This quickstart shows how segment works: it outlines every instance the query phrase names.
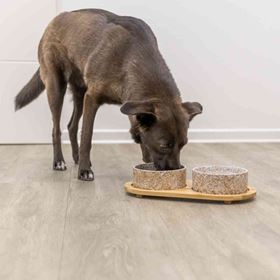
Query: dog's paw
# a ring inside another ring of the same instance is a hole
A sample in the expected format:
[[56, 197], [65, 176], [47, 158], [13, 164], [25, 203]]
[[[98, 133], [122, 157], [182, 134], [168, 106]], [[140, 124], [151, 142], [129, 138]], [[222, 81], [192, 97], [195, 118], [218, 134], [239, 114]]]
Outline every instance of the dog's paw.
[[94, 174], [92, 170], [90, 169], [80, 169], [78, 172], [78, 178], [79, 180], [88, 181], [93, 181], [94, 179]]
[[66, 163], [63, 161], [54, 161], [53, 165], [53, 169], [57, 171], [65, 171], [67, 168]]

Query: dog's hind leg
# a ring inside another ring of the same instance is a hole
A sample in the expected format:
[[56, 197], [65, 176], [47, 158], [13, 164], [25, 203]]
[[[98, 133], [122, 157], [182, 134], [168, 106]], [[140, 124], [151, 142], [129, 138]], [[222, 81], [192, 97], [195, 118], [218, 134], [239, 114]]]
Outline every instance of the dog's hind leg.
[[46, 87], [48, 100], [50, 108], [52, 114], [53, 126], [52, 138], [53, 144], [53, 151], [54, 155], [53, 162], [53, 169], [56, 170], [62, 171], [66, 170], [66, 166], [62, 152], [61, 145], [61, 138], [60, 121], [63, 102], [67, 84], [63, 75], [59, 69], [55, 67], [51, 67], [51, 69], [48, 69], [47, 75], [42, 75], [45, 76], [44, 82]]
[[79, 149], [78, 142], [77, 138], [79, 121], [82, 115], [83, 107], [83, 101], [86, 88], [82, 87], [79, 87], [74, 84], [73, 85], [70, 81], [71, 88], [73, 95], [73, 112], [70, 120], [68, 124], [68, 129], [70, 141], [71, 143], [73, 160], [77, 165], [79, 161]]

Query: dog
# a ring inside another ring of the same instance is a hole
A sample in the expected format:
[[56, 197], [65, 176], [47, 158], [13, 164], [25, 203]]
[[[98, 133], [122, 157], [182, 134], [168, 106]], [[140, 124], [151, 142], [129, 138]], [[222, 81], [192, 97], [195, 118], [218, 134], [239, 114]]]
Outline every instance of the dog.
[[[61, 146], [61, 140], [60, 119], [65, 92], [68, 84], [72, 92], [74, 108], [68, 127], [74, 162], [79, 165], [78, 176], [80, 180], [90, 181], [94, 180], [94, 174], [91, 168], [90, 154], [94, 121], [98, 108], [104, 103], [121, 105], [120, 111], [128, 116], [131, 123], [130, 133], [135, 142], [140, 144], [144, 162], [153, 162], [157, 170], [170, 170], [180, 168], [180, 151], [188, 141], [187, 134], [190, 121], [198, 114], [202, 113], [202, 106], [197, 102], [182, 102], [178, 88], [158, 48], [157, 40], [150, 27], [143, 21], [134, 17], [120, 16], [104, 10], [96, 9], [85, 9], [60, 14], [49, 23], [40, 41], [38, 50], [39, 68], [29, 82], [23, 88], [15, 98], [15, 109], [17, 110], [28, 104], [36, 98], [46, 89], [50, 109], [52, 114], [53, 126], [52, 136], [54, 157], [53, 162], [53, 169], [63, 171], [66, 167]], [[83, 118], [80, 148], [77, 140], [78, 124], [82, 114]]]

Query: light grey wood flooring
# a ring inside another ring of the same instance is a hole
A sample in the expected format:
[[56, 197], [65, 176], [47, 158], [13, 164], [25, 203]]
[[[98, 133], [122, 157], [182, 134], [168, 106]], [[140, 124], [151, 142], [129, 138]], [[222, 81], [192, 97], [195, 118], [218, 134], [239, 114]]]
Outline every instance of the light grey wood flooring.
[[77, 280], [84, 279], [93, 280], [114, 279], [149, 280], [166, 279], [231, 280], [245, 279], [264, 280], [280, 279], [280, 144], [190, 144], [182, 151], [182, 162], [189, 167], [189, 174], [192, 167], [204, 164], [231, 164], [243, 166], [249, 169], [249, 182], [258, 190], [257, 199], [253, 201], [228, 205], [221, 203], [189, 201], [172, 199], [138, 198], [125, 194], [123, 184], [131, 178], [133, 165], [139, 162], [141, 158], [139, 146], [129, 145], [95, 145], [92, 150], [92, 157], [96, 180], [92, 183], [77, 181], [77, 167], [72, 164], [70, 146], [64, 145], [64, 152], [68, 167], [67, 172], [56, 172], [51, 170], [52, 154], [52, 146], [46, 145], [0, 146], [0, 280], [37, 280], [42, 279]]

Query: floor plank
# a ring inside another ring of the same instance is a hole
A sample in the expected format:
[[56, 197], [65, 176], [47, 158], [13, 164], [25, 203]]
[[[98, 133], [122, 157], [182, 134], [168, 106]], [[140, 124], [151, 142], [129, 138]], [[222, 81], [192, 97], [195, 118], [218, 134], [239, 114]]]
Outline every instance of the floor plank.
[[92, 158], [96, 179], [94, 183], [87, 183], [77, 180], [77, 166], [72, 165], [70, 146], [64, 145], [65, 157], [68, 163], [68, 170], [64, 172], [52, 172], [51, 167], [51, 145], [31, 146], [0, 146], [0, 279], [99, 279], [176, 279], [255, 279], [279, 279], [280, 239], [280, 179], [279, 175], [280, 157], [280, 144], [189, 144], [183, 151], [181, 157], [183, 163], [187, 165], [189, 179], [193, 167], [198, 165], [217, 164], [236, 165], [248, 168], [250, 184], [258, 190], [257, 199], [250, 202], [227, 205], [221, 203], [189, 201], [172, 199], [148, 198], [140, 199], [124, 193], [123, 183], [131, 179], [133, 165], [141, 161], [140, 148], [135, 145], [95, 145], [92, 150]]
[[0, 165], [5, 164], [5, 170], [1, 169], [0, 196], [0, 279], [26, 280], [35, 279], [57, 279], [59, 270], [59, 262], [61, 258], [61, 250], [63, 238], [63, 225], [65, 221], [67, 197], [70, 181], [70, 177], [68, 173], [60, 174], [54, 173], [50, 168], [50, 161], [49, 156], [51, 151], [51, 147], [39, 146], [11, 146], [4, 148], [2, 145], [0, 149], [1, 155]]

